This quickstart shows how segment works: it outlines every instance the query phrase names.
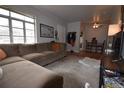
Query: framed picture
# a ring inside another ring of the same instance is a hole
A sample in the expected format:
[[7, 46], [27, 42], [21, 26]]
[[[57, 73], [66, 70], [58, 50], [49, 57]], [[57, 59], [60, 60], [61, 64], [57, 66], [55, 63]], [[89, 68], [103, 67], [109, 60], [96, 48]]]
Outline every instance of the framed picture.
[[54, 27], [43, 24], [40, 24], [40, 37], [53, 38], [54, 38]]

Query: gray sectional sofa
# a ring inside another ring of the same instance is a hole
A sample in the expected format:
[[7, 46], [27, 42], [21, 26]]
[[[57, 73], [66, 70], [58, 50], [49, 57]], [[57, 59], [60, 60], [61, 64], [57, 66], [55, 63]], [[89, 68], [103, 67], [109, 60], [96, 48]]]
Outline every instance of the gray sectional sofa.
[[37, 44], [1, 44], [0, 47], [2, 49], [6, 52], [7, 56], [8, 57], [0, 61], [0, 65], [3, 70], [3, 77], [4, 78], [0, 79], [0, 87], [62, 87], [63, 83], [63, 78], [55, 73], [49, 70], [44, 67], [45, 66], [57, 60], [66, 56], [65, 45], [64, 43], [59, 43], [60, 45], [60, 51], [54, 52], [56, 51], [52, 51], [51, 44], [52, 43], [41, 43]]

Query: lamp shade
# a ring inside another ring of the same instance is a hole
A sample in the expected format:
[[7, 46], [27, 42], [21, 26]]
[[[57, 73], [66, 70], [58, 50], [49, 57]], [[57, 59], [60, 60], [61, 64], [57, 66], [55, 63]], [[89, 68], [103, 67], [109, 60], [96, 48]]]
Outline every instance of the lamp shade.
[[118, 24], [111, 24], [113, 25], [109, 25], [108, 34], [108, 36], [112, 36], [121, 31], [120, 25]]

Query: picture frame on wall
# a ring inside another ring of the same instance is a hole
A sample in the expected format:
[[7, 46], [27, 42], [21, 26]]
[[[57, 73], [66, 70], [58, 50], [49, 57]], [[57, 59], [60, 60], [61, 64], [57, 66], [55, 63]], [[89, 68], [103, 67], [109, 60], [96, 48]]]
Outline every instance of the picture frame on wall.
[[54, 38], [54, 27], [46, 25], [47, 24], [40, 24], [40, 37], [50, 38]]

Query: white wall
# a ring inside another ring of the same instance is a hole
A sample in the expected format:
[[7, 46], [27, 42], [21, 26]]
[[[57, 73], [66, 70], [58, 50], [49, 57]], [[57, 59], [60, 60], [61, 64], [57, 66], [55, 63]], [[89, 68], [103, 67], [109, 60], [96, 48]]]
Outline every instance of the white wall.
[[80, 38], [80, 22], [79, 21], [77, 22], [69, 23], [67, 26], [67, 32], [76, 32], [76, 37], [75, 46], [73, 47], [69, 44], [67, 44], [67, 51], [73, 50], [75, 52], [79, 52], [79, 48]]
[[[84, 40], [83, 43], [84, 41], [83, 46], [84, 46], [83, 49], [85, 49], [85, 42], [86, 40], [91, 41], [93, 37], [97, 37], [95, 38], [97, 39], [99, 43], [103, 43], [103, 41], [107, 39], [108, 29], [108, 25], [102, 25], [97, 29], [93, 29], [91, 25], [85, 25], [84, 29], [83, 30], [83, 36]], [[76, 32], [76, 40], [75, 45], [73, 48], [71, 45], [67, 44], [67, 49], [68, 51], [73, 50], [75, 52], [79, 52], [80, 50], [79, 46], [80, 44], [80, 22], [79, 21], [77, 22], [69, 23], [67, 26], [67, 32]]]
[[[97, 39], [99, 43], [103, 43], [103, 41], [107, 39], [108, 27], [108, 25], [103, 25], [101, 26], [97, 29], [92, 28], [92, 26], [87, 25], [85, 26], [84, 35], [84, 43], [87, 39], [87, 41], [91, 41], [93, 37], [97, 37], [95, 38]], [[85, 46], [85, 43], [84, 44]]]
[[66, 28], [63, 26], [59, 24], [57, 26], [58, 36], [58, 40], [57, 41], [65, 43], [66, 41]]
[[[59, 29], [57, 29], [57, 26], [58, 25], [59, 25], [63, 27], [63, 28], [67, 27], [65, 25], [66, 22], [59, 18], [53, 15], [48, 12], [41, 9], [42, 10], [39, 10], [33, 7], [34, 6], [22, 5], [14, 5], [10, 6], [5, 6], [8, 7], [10, 9], [23, 13], [28, 14], [26, 15], [31, 15], [35, 17], [36, 17], [36, 28], [37, 38], [37, 42], [41, 43], [44, 42], [49, 42], [54, 40], [54, 38], [48, 38], [40, 37], [40, 23], [45, 24], [51, 26], [53, 26], [56, 31], [56, 28], [59, 34], [60, 33], [63, 33], [61, 31], [63, 30]], [[65, 42], [62, 40], [64, 40], [61, 36], [60, 41]], [[64, 30], [64, 32], [63, 35], [65, 32]]]
[[86, 40], [91, 41], [93, 37], [97, 37], [95, 38], [99, 41], [98, 42], [102, 43], [105, 39], [106, 41], [108, 30], [108, 26], [106, 25], [104, 25], [102, 26], [97, 29], [92, 28], [92, 26], [86, 26], [84, 32], [85, 41]]

